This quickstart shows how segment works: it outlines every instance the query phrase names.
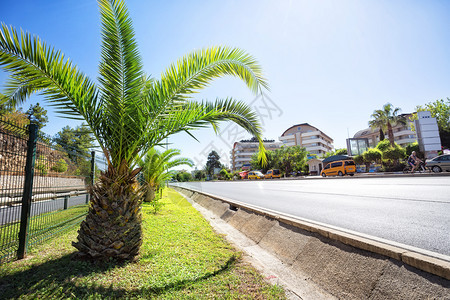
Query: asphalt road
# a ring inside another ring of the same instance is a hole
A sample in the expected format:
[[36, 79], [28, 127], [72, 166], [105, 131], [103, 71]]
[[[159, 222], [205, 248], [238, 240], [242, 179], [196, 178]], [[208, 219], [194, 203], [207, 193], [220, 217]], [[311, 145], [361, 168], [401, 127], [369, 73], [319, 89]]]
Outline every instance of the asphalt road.
[[196, 189], [209, 193], [309, 220], [376, 237], [450, 256], [450, 176], [440, 177], [428, 176], [424, 177], [367, 178], [324, 178], [305, 180], [268, 180], [237, 182], [195, 182], [186, 184]]
[[[59, 210], [64, 208], [64, 198], [58, 198], [58, 199], [33, 202], [31, 208], [30, 215], [33, 216], [48, 212]], [[21, 205], [16, 205], [12, 206], [0, 206], [0, 225], [5, 225], [14, 222], [20, 221], [21, 215]], [[68, 199], [68, 207], [86, 203], [86, 195], [82, 195], [78, 196], [73, 196]]]

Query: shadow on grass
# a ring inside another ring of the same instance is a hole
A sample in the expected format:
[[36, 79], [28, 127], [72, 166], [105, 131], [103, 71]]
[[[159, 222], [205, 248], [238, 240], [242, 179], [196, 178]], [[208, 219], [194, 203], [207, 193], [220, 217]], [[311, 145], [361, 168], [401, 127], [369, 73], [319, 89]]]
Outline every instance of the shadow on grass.
[[164, 286], [148, 286], [140, 288], [132, 288], [128, 289], [115, 287], [113, 283], [122, 280], [122, 278], [113, 278], [112, 275], [106, 275], [102, 278], [103, 274], [112, 269], [117, 268], [126, 267], [127, 263], [115, 263], [111, 262], [95, 263], [88, 261], [82, 261], [74, 258], [73, 253], [57, 259], [33, 266], [26, 270], [17, 272], [13, 274], [4, 276], [0, 278], [0, 299], [29, 298], [77, 298], [81, 299], [86, 298], [121, 298], [133, 296], [142, 296], [149, 297], [161, 295], [167, 292], [180, 290], [190, 285], [217, 275], [229, 269], [236, 262], [236, 257], [232, 256], [226, 263], [217, 270], [192, 279], [185, 279], [169, 283]]

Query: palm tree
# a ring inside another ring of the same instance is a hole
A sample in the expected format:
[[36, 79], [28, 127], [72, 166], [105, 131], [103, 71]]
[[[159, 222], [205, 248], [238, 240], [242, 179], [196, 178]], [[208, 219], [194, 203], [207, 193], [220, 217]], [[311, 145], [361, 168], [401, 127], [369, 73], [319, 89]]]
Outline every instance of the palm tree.
[[257, 138], [264, 157], [264, 146], [261, 139], [261, 129], [258, 117], [245, 103], [229, 98], [198, 102], [192, 100], [190, 95], [207, 86], [215, 78], [230, 75], [240, 78], [255, 94], [268, 87], [259, 65], [252, 57], [240, 49], [225, 47], [213, 47], [191, 53], [169, 66], [159, 79], [153, 79], [145, 75], [127, 8], [122, 0], [99, 0], [102, 28], [102, 43], [98, 82], [93, 81], [80, 71], [60, 51], [56, 51], [38, 37], [2, 24], [0, 32], [0, 66], [11, 75], [4, 93], [10, 104], [19, 105], [31, 94], [39, 91], [60, 115], [85, 121], [92, 131], [106, 158], [108, 166], [94, 186], [90, 188], [91, 198], [89, 211], [78, 232], [78, 241], [73, 243], [81, 256], [97, 259], [111, 258], [130, 260], [137, 256], [142, 242], [141, 217], [140, 207], [143, 191], [138, 188], [136, 177], [141, 169], [136, 163], [152, 148], [163, 143], [165, 138], [177, 132], [187, 132], [210, 125], [217, 131], [219, 121], [232, 120]]
[[154, 200], [156, 195], [161, 192], [161, 187], [165, 184], [163, 183], [173, 177], [174, 171], [170, 171], [171, 168], [183, 165], [193, 166], [193, 162], [187, 158], [173, 158], [181, 154], [180, 150], [176, 149], [169, 149], [161, 152], [153, 148], [146, 154], [144, 161], [143, 159], [140, 164], [142, 169], [143, 178], [145, 182], [145, 189], [144, 202], [150, 202]]
[[395, 145], [393, 132], [392, 127], [399, 124], [406, 125], [407, 123], [406, 119], [402, 116], [398, 115], [401, 110], [400, 108], [393, 108], [392, 104], [388, 103], [383, 106], [383, 109], [379, 110], [375, 110], [371, 117], [373, 120], [369, 120], [369, 126], [373, 129], [378, 128], [383, 131], [388, 131], [388, 135], [391, 146]]

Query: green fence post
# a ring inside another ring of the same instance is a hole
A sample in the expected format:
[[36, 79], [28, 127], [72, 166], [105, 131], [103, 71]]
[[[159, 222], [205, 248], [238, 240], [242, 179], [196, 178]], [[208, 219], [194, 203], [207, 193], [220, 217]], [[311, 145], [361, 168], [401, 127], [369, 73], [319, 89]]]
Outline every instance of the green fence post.
[[25, 258], [27, 245], [30, 213], [31, 207], [34, 170], [36, 151], [37, 130], [38, 128], [37, 124], [31, 123], [29, 127], [29, 137], [27, 145], [27, 152], [25, 172], [25, 176], [23, 194], [22, 201], [21, 216], [19, 236], [19, 245], [17, 253], [18, 260]]
[[[94, 183], [95, 169], [95, 151], [92, 151], [91, 154], [91, 167], [90, 180], [90, 184], [92, 187]], [[86, 204], [88, 204], [90, 199], [90, 196], [88, 192], [86, 195]]]
[[92, 151], [91, 154], [91, 175], [90, 173], [91, 186], [95, 185], [94, 184], [95, 174], [95, 151]]
[[68, 204], [69, 196], [65, 195], [67, 196], [64, 196], [64, 210], [66, 210], [68, 206]]

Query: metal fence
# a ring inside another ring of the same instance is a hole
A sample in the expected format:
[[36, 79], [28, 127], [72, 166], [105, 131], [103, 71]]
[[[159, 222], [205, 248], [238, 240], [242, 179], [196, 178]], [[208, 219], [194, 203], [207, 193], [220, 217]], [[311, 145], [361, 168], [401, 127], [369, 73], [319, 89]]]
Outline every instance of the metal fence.
[[35, 124], [19, 126], [0, 119], [0, 263], [18, 258], [23, 258], [29, 248], [53, 236], [58, 233], [80, 224], [87, 212], [89, 198], [86, 187], [92, 182], [95, 168], [95, 155], [90, 153], [83, 153], [64, 148], [59, 145], [54, 145], [39, 132]]

